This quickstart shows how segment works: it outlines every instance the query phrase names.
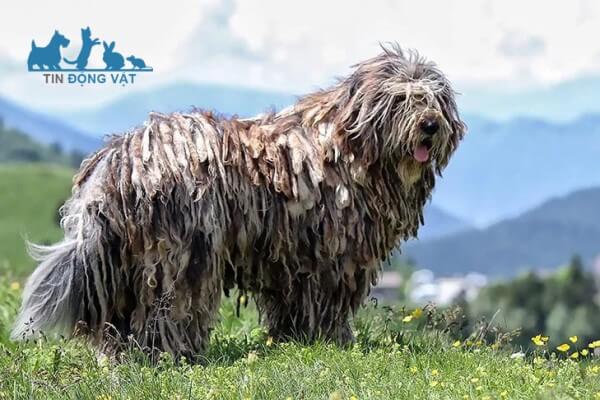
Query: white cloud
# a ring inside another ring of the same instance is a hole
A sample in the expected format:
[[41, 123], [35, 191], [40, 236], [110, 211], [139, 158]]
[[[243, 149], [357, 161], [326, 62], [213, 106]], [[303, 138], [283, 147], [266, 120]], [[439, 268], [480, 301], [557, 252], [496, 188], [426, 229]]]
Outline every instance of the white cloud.
[[[597, 71], [600, 65], [600, 2], [585, 0], [566, 2], [550, 2], [546, 0], [468, 0], [422, 1], [306, 0], [302, 1], [252, 0], [152, 2], [113, 1], [79, 2], [72, 0], [56, 0], [37, 4], [35, 13], [26, 3], [13, 3], [4, 17], [5, 24], [0, 42], [0, 52], [23, 64], [32, 38], [42, 41], [56, 28], [69, 35], [78, 50], [80, 26], [91, 25], [94, 36], [114, 38], [120, 51], [133, 52], [151, 62], [156, 72], [137, 86], [187, 79], [301, 92], [330, 83], [334, 77], [345, 74], [351, 64], [378, 53], [378, 42], [396, 41], [405, 47], [415, 48], [438, 63], [459, 87], [483, 85], [518, 88], [550, 84]], [[121, 94], [128, 88], [48, 88], [24, 73], [0, 76], [0, 91], [16, 98], [58, 107], [74, 104], [93, 104]]]

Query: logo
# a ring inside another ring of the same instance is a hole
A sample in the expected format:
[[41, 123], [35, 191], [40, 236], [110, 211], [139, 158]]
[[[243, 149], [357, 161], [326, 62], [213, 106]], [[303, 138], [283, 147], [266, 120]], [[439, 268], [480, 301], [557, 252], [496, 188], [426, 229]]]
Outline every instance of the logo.
[[[116, 49], [115, 41], [108, 42], [97, 38], [92, 39], [90, 27], [81, 28], [81, 46], [78, 56], [72, 60], [62, 57], [61, 51], [69, 46], [71, 41], [57, 30], [55, 30], [47, 46], [38, 46], [33, 39], [27, 62], [28, 72], [41, 72], [46, 84], [78, 84], [82, 86], [98, 84], [113, 84], [125, 86], [135, 83], [137, 74], [141, 72], [152, 72], [153, 68], [147, 65], [144, 59], [133, 55], [126, 57]], [[103, 68], [87, 68], [90, 59], [99, 61], [95, 65], [105, 64]]]

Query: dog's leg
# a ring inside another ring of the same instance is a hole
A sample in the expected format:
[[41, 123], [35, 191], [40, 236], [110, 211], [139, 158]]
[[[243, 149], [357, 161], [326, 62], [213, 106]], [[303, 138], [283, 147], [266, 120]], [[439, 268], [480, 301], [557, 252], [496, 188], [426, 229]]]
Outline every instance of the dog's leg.
[[321, 339], [335, 342], [341, 345], [351, 343], [354, 339], [349, 320], [352, 314], [358, 307], [366, 295], [364, 282], [357, 286], [356, 280], [365, 280], [365, 272], [358, 271], [353, 281], [349, 283], [343, 279], [336, 279], [336, 273], [331, 269], [322, 267], [322, 271], [312, 274], [297, 274], [291, 283], [291, 287], [283, 290], [271, 289], [262, 289], [257, 297], [258, 303], [270, 336], [280, 340], [291, 339], [310, 342]]
[[184, 356], [189, 359], [197, 361], [197, 357], [202, 354], [208, 345], [210, 332], [219, 308], [222, 289], [222, 259], [207, 252], [208, 247], [200, 234], [193, 239], [189, 246], [181, 247], [175, 243], [168, 245], [161, 244], [158, 257], [161, 261], [155, 266], [152, 262], [145, 272], [137, 273], [143, 278], [136, 282], [135, 296], [138, 300], [138, 306], [131, 316], [135, 340], [153, 360], [162, 352], [168, 352], [177, 357]]

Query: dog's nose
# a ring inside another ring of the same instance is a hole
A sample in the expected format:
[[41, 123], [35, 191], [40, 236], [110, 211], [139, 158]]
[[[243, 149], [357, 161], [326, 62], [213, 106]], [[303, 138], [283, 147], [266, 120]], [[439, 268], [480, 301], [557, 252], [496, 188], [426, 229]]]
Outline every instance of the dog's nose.
[[438, 130], [439, 128], [439, 124], [436, 119], [431, 118], [427, 118], [427, 119], [422, 120], [420, 124], [420, 129], [427, 135], [431, 135], [435, 134]]

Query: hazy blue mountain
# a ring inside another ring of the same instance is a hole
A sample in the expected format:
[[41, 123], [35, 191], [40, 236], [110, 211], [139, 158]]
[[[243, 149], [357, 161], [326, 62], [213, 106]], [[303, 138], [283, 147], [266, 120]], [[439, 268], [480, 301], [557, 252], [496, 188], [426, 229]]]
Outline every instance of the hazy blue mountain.
[[512, 275], [523, 268], [553, 268], [568, 261], [572, 255], [579, 254], [587, 264], [600, 253], [600, 187], [577, 191], [564, 197], [552, 199], [533, 209], [517, 217], [500, 222], [482, 230], [472, 229], [437, 239], [409, 243], [404, 248], [404, 255], [415, 261], [419, 266], [429, 268], [442, 275], [462, 274], [471, 271], [478, 271], [494, 276], [505, 276]]
[[66, 118], [80, 128], [100, 135], [122, 132], [145, 121], [150, 111], [166, 112], [181, 111], [189, 111], [194, 107], [212, 110], [229, 115], [236, 115], [246, 117], [255, 115], [275, 108], [279, 109], [293, 103], [296, 98], [291, 95], [252, 89], [211, 84], [181, 83], [127, 94], [113, 102], [95, 109], [83, 110], [70, 114], [65, 114]]
[[83, 131], [70, 126], [59, 119], [37, 112], [29, 110], [25, 106], [21, 106], [6, 99], [0, 97], [0, 118], [3, 122], [4, 126], [24, 132], [32, 138], [42, 143], [49, 144], [59, 143], [63, 150], [70, 151], [75, 149], [86, 153], [94, 150], [101, 145], [101, 140], [96, 137], [87, 135]]
[[431, 204], [428, 204], [424, 213], [424, 225], [419, 230], [419, 238], [422, 240], [428, 240], [442, 237], [470, 229], [472, 226], [467, 222]]
[[563, 122], [578, 118], [583, 114], [600, 113], [600, 76], [589, 76], [584, 78], [579, 78], [544, 87], [525, 90], [502, 91], [495, 88], [491, 89], [477, 88], [459, 88], [462, 93], [458, 98], [459, 105], [462, 111], [481, 115], [488, 118], [505, 120], [520, 116], [531, 117], [554, 122]]
[[534, 119], [520, 118], [501, 123], [467, 115], [465, 119], [469, 126], [469, 132], [444, 174], [444, 178], [438, 181], [432, 204], [438, 205], [462, 219], [474, 222], [481, 226], [521, 213], [551, 197], [563, 195], [578, 189], [600, 185], [600, 115], [588, 115], [568, 123], [555, 124]]

